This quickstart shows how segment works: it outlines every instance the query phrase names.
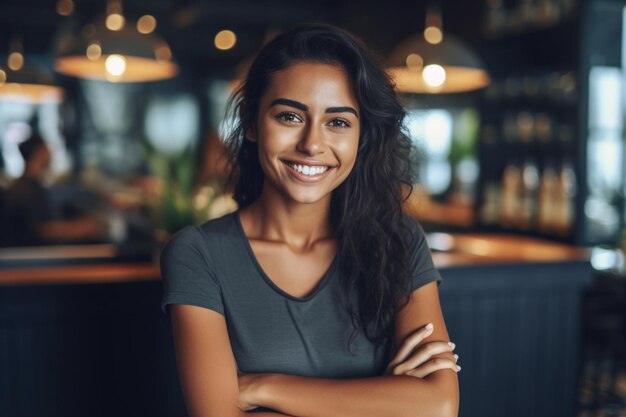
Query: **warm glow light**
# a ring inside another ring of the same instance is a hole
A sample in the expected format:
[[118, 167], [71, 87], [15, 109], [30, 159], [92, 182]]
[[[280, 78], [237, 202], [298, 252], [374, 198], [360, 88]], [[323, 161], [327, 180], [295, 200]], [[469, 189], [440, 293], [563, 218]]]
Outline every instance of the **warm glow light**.
[[483, 88], [489, 84], [490, 80], [488, 74], [484, 71], [479, 69], [449, 66], [444, 67], [445, 73], [445, 83], [439, 87], [435, 88], [426, 83], [424, 77], [419, 75], [416, 71], [404, 65], [401, 67], [394, 67], [387, 70], [390, 75], [393, 79], [398, 91], [410, 93], [456, 93], [470, 91]]
[[113, 54], [106, 58], [105, 65], [106, 71], [111, 75], [115, 77], [119, 77], [119, 76], [123, 75], [126, 69], [126, 60], [123, 55]]
[[94, 61], [88, 59], [84, 54], [62, 57], [55, 59], [55, 71], [78, 78], [100, 80], [107, 80], [117, 82], [146, 82], [166, 79], [174, 77], [178, 73], [178, 68], [176, 64], [170, 61], [157, 60], [148, 58], [137, 57], [130, 55], [123, 55], [125, 66], [125, 70], [121, 76], [113, 76], [106, 68], [105, 63], [108, 56], [104, 55], [98, 60]]
[[438, 27], [434, 26], [428, 26], [424, 31], [424, 37], [427, 42], [434, 45], [441, 43], [443, 39], [443, 34], [442, 30]]
[[92, 43], [87, 47], [86, 54], [89, 59], [94, 61], [99, 59], [100, 58], [102, 53], [101, 47], [97, 42], [93, 42], [95, 43]]
[[431, 87], [435, 88], [439, 87], [443, 85], [446, 79], [446, 73], [443, 67], [435, 64], [431, 64], [426, 66], [422, 72], [422, 76], [426, 84]]
[[74, 8], [74, 4], [73, 0], [59, 0], [57, 4], [56, 9], [58, 14], [64, 16], [70, 16], [73, 12]]
[[423, 65], [423, 59], [420, 55], [413, 53], [412, 53], [407, 56], [406, 60], [406, 64], [409, 69], [414, 70], [418, 70], [422, 69]]
[[22, 54], [22, 53], [16, 51], [9, 53], [8, 62], [8, 66], [11, 70], [16, 71], [20, 70], [22, 67], [24, 63], [24, 58]]
[[[172, 54], [166, 42], [155, 33], [140, 34], [138, 30], [145, 32], [155, 27], [156, 19], [152, 16], [144, 15], [136, 28], [134, 19], [126, 21], [124, 28], [116, 32], [104, 27], [104, 22], [100, 21], [82, 32], [89, 36], [94, 28], [94, 35], [86, 39], [81, 36], [79, 40], [74, 39], [69, 33], [59, 40], [54, 66], [55, 71], [62, 74], [82, 79], [105, 80], [118, 83], [135, 82], [147, 82], [173, 78], [178, 73], [178, 67], [172, 60]], [[122, 16], [121, 5], [119, 1], [111, 0], [107, 4], [107, 13], [110, 23], [112, 15]], [[70, 41], [63, 43], [66, 37]]]
[[148, 34], [154, 31], [157, 23], [155, 18], [150, 15], [141, 16], [137, 22], [137, 31], [143, 34]]
[[124, 17], [120, 14], [116, 13], [114, 13], [107, 16], [105, 24], [108, 29], [114, 31], [118, 31], [122, 29], [124, 27], [125, 21]]
[[0, 70], [0, 86], [4, 84], [6, 81], [6, 72], [1, 69]]
[[216, 49], [225, 50], [231, 49], [235, 45], [236, 41], [236, 37], [235, 33], [229, 30], [221, 30], [215, 37], [214, 41]]

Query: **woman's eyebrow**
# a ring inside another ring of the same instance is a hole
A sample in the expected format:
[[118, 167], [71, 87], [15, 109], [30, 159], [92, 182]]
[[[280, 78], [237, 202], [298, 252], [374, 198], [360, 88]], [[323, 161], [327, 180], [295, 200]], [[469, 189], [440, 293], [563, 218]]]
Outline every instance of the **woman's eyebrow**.
[[271, 107], [275, 105], [281, 105], [279, 104], [285, 105], [296, 108], [303, 111], [308, 111], [308, 106], [302, 103], [292, 100], [284, 98], [279, 98], [272, 101], [269, 107]]
[[331, 107], [326, 109], [325, 113], [339, 113], [346, 112], [353, 113], [358, 119], [359, 117], [357, 111], [353, 108], [348, 106], [345, 106], [341, 107]]

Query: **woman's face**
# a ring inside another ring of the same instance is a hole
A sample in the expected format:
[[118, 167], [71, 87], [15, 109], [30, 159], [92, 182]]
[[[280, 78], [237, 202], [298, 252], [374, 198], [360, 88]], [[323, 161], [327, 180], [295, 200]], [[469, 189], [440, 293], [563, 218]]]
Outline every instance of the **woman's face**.
[[311, 203], [330, 198], [331, 192], [347, 178], [355, 163], [359, 141], [359, 120], [360, 110], [347, 75], [340, 66], [311, 62], [299, 62], [275, 73], [260, 101], [256, 129], [248, 130], [247, 139], [257, 141], [260, 163], [265, 174], [264, 192], [266, 187], [272, 187], [285, 197], [300, 203]]

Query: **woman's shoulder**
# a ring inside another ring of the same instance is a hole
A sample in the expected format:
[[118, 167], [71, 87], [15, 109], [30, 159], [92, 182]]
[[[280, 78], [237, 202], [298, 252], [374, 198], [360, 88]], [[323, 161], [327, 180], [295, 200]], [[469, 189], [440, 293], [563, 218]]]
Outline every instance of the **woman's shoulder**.
[[410, 232], [410, 238], [420, 237], [424, 235], [424, 232], [418, 220], [409, 214], [403, 211], [401, 220], [403, 227]]
[[189, 225], [184, 227], [172, 235], [164, 247], [163, 252], [171, 252], [188, 251], [193, 248], [196, 251], [205, 252], [213, 247], [222, 243], [237, 232], [235, 220], [236, 211], [224, 215], [220, 217], [208, 220], [198, 225]]
[[218, 236], [233, 235], [237, 233], [237, 220], [238, 212], [234, 211], [223, 215], [219, 217], [208, 220], [195, 227], [199, 232], [205, 236], [218, 235]]

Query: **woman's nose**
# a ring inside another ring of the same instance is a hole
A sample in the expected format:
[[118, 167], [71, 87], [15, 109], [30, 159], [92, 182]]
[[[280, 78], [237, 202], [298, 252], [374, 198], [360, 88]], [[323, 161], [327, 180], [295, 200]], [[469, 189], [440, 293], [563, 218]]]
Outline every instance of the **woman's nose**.
[[323, 134], [320, 129], [314, 126], [310, 125], [307, 129], [304, 130], [303, 135], [300, 141], [297, 146], [298, 150], [309, 155], [315, 155], [323, 152], [325, 147], [324, 139]]

